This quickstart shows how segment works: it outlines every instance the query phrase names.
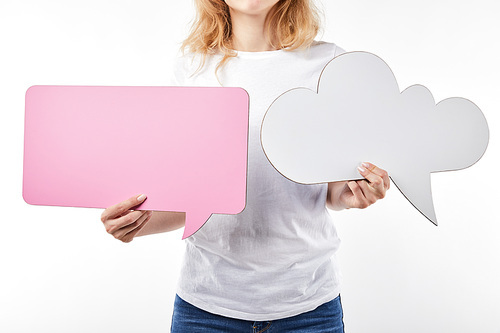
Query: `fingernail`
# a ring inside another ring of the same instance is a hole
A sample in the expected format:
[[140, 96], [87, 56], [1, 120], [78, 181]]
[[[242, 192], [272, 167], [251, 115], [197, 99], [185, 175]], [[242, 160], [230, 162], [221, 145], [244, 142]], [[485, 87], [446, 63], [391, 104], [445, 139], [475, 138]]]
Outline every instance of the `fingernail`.
[[137, 197], [138, 202], [139, 201], [143, 201], [146, 197], [146, 195], [145, 194], [141, 194], [141, 195]]
[[153, 211], [148, 211], [148, 216], [152, 216], [153, 215]]
[[366, 162], [364, 162], [360, 164], [362, 165], [362, 166], [366, 168], [370, 168], [371, 164], [370, 166], [370, 163]]
[[363, 173], [367, 170], [363, 167], [361, 166], [359, 166], [356, 168], [360, 171], [359, 172]]

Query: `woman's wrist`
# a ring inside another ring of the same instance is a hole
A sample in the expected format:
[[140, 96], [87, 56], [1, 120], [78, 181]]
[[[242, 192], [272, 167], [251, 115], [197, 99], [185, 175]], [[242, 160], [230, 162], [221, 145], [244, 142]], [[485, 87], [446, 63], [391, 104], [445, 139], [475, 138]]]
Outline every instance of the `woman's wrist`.
[[167, 232], [179, 229], [185, 225], [185, 213], [181, 212], [172, 212], [154, 211], [152, 216], [149, 222], [137, 233], [136, 237], [144, 236], [147, 235]]
[[337, 182], [334, 182], [328, 183], [328, 188], [327, 199], [326, 204], [328, 209], [339, 211], [347, 208], [343, 202], [342, 203], [340, 199], [342, 191], [344, 191], [346, 186], [347, 186], [347, 182], [345, 181], [341, 181]]

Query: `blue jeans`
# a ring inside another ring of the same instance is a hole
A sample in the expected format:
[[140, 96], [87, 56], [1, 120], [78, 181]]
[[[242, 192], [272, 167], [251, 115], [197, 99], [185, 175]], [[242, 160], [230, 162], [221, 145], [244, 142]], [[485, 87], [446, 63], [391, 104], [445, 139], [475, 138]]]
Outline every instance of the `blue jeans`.
[[171, 333], [195, 333], [199, 332], [208, 333], [246, 333], [283, 333], [295, 332], [306, 333], [343, 333], [344, 331], [342, 306], [340, 296], [331, 301], [326, 303], [311, 311], [291, 317], [272, 321], [248, 321], [230, 318], [217, 315], [204, 311], [186, 302], [176, 295], [172, 320]]

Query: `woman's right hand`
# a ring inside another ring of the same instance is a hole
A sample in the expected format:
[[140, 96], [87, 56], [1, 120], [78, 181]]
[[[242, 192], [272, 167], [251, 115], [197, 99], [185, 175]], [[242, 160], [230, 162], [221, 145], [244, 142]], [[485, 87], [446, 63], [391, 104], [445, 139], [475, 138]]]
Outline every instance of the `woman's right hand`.
[[132, 197], [124, 201], [105, 209], [101, 216], [101, 220], [103, 223], [107, 232], [123, 242], [127, 243], [133, 240], [136, 235], [148, 222], [151, 218], [153, 213], [152, 211], [146, 211], [132, 210], [132, 208], [142, 203], [147, 197], [143, 194], [141, 195]]

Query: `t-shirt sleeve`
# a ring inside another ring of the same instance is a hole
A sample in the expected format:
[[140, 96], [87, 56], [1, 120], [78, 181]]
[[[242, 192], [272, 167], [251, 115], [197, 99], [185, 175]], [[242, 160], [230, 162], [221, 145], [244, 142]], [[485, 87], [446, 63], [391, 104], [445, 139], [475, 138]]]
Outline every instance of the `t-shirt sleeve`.
[[176, 74], [172, 73], [171, 74], [168, 81], [168, 86], [181, 86], [177, 80], [175, 75]]
[[169, 78], [168, 83], [169, 86], [181, 86], [178, 81], [174, 73], [172, 72]]
[[172, 86], [184, 86], [186, 83], [186, 75], [187, 71], [186, 66], [186, 56], [181, 54], [176, 54], [178, 55], [174, 58], [173, 63], [171, 70], [171, 74], [169, 82]]
[[337, 45], [335, 45], [334, 56], [335, 57], [344, 53], [346, 53], [346, 51], [342, 48]]

